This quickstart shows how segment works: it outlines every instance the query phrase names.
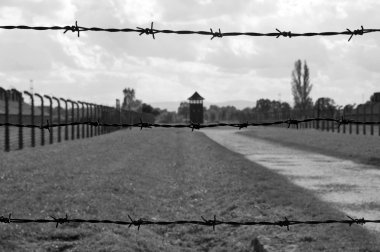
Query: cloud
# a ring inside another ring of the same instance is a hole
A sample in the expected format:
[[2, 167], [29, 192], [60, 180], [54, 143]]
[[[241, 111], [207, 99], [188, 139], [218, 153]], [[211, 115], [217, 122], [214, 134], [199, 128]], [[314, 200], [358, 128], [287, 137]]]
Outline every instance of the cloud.
[[[333, 97], [338, 104], [360, 102], [362, 93], [369, 97], [372, 92], [378, 91], [380, 50], [377, 41], [378, 34], [366, 34], [362, 36], [355, 36], [348, 42], [348, 36], [295, 38], [239, 37], [226, 37], [210, 40], [210, 36], [163, 34], [156, 34], [156, 40], [151, 36], [126, 33], [82, 32], [79, 39], [75, 33], [58, 31], [34, 31], [0, 30], [2, 37], [0, 41], [0, 80], [5, 87], [14, 86], [21, 89], [29, 89], [29, 80], [33, 78], [36, 91], [43, 93], [54, 93], [58, 96], [69, 97], [107, 104], [113, 104], [116, 98], [121, 98], [123, 88], [132, 87], [136, 89], [137, 97], [147, 102], [184, 100], [196, 90], [213, 102], [229, 100], [255, 100], [261, 98], [277, 99], [280, 92], [283, 100], [291, 101], [290, 76], [294, 63], [297, 59], [306, 60], [311, 70], [311, 80], [314, 85], [312, 95], [315, 100], [320, 96]], [[292, 32], [356, 30], [362, 25], [366, 28], [377, 28], [380, 18], [377, 14], [380, 2], [373, 0], [366, 0], [358, 2], [343, 0], [332, 1], [322, 0], [247, 1], [243, 0], [229, 1], [203, 0], [185, 1], [169, 0], [141, 1], [123, 0], [93, 1], [88, 0], [74, 1], [59, 0], [39, 1], [3, 0], [0, 4], [0, 23], [7, 25], [21, 24], [36, 25], [73, 25], [77, 19], [80, 26], [147, 28], [153, 20], [156, 29], [191, 30], [216, 30], [220, 28], [222, 32], [241, 31], [274, 32], [278, 29]]]

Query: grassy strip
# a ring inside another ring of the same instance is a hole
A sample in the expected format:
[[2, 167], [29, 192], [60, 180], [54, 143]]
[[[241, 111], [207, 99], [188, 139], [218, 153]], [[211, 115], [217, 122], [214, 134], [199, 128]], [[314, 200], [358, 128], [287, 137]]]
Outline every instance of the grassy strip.
[[[154, 129], [141, 131], [127, 130], [80, 141], [74, 141], [15, 152], [0, 153], [0, 199], [2, 203], [1, 214], [6, 215], [11, 212], [16, 217], [49, 218], [50, 215], [63, 217], [67, 212], [70, 218], [87, 218], [128, 220], [128, 214], [135, 218], [145, 218], [157, 220], [198, 219], [202, 216], [211, 219], [215, 213], [218, 219], [239, 221], [250, 220], [263, 220], [276, 221], [284, 218], [305, 220], [310, 219], [347, 218], [321, 201], [309, 192], [294, 185], [281, 176], [247, 160], [240, 155], [231, 152], [207, 138], [202, 133], [179, 130]], [[300, 251], [315, 250], [335, 251], [344, 250], [375, 251], [380, 245], [372, 235], [360, 226], [336, 225], [306, 226], [294, 226], [288, 231], [283, 227], [242, 227], [218, 226], [214, 233], [210, 227], [194, 226], [144, 226], [139, 229], [113, 225], [63, 224], [56, 229], [55, 225], [33, 224], [0, 224], [0, 251], [62, 251], [66, 250], [81, 251], [209, 251], [243, 251], [252, 250], [252, 242], [257, 235], [267, 236], [278, 249], [283, 249], [290, 244], [296, 244]]]
[[380, 166], [380, 160], [379, 156], [380, 150], [380, 136], [360, 135], [355, 135], [341, 134], [329, 132], [324, 132], [312, 129], [304, 129], [300, 130], [283, 128], [269, 127], [257, 127], [252, 129], [240, 132], [240, 134], [267, 140], [284, 145], [285, 146], [297, 148], [303, 150], [307, 150], [327, 155], [339, 157], [370, 165]]

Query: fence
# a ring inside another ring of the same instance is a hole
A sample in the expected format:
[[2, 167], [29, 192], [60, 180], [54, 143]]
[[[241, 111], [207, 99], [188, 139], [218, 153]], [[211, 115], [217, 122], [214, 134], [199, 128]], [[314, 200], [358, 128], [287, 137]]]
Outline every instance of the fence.
[[[120, 110], [114, 108], [80, 101], [76, 102], [71, 100], [24, 92], [31, 100], [30, 110], [28, 114], [23, 113], [23, 93], [16, 90], [7, 90], [0, 88], [4, 102], [4, 113], [0, 117], [0, 123], [4, 128], [5, 139], [4, 144], [6, 152], [11, 149], [12, 123], [16, 126], [18, 137], [18, 148], [22, 149], [24, 145], [24, 128], [30, 128], [31, 147], [36, 146], [36, 128], [40, 133], [41, 146], [45, 144], [45, 133], [48, 132], [50, 145], [55, 142], [55, 133], [57, 143], [62, 141], [61, 131], [64, 126], [64, 141], [94, 136], [111, 132], [126, 125], [143, 128], [155, 127], [200, 129], [207, 127], [229, 126], [241, 128], [253, 126], [285, 125], [300, 128], [311, 128], [334, 131], [346, 133], [346, 126], [349, 125], [349, 133], [352, 133], [352, 125], [356, 125], [356, 131], [358, 135], [361, 125], [363, 134], [366, 134], [368, 126], [372, 135], [374, 135], [374, 126], [377, 125], [379, 130], [380, 118], [380, 106], [372, 103], [368, 112], [367, 105], [358, 106], [354, 112], [342, 111], [330, 111], [312, 110], [302, 114], [295, 111], [288, 113], [276, 112], [256, 114], [256, 118], [259, 123], [243, 123], [202, 125], [193, 123], [181, 125], [167, 125], [153, 124], [153, 116]], [[215, 215], [213, 219], [192, 220], [166, 221], [151, 221], [142, 219], [134, 220], [129, 216], [130, 221], [95, 220], [75, 219], [64, 218], [40, 219], [16, 219], [9, 217], [0, 216], [0, 223], [55, 223], [56, 225], [73, 222], [80, 223], [106, 223], [132, 226], [151, 225], [195, 224], [215, 227], [222, 224], [235, 226], [244, 225], [275, 225], [288, 228], [292, 225], [305, 224], [312, 225], [338, 223], [351, 224], [380, 223], [380, 220], [355, 219], [350, 217], [346, 220], [301, 221], [284, 219], [276, 222], [237, 222], [217, 220]], [[95, 27], [89, 28], [78, 26], [76, 21], [75, 26], [53, 27], [5, 26], [0, 26], [0, 29], [60, 30], [77, 32], [79, 37], [80, 32], [87, 31], [132, 32], [149, 35], [155, 39], [155, 34], [159, 33], [192, 34], [206, 35], [219, 38], [230, 36], [265, 36], [276, 37], [321, 36], [344, 35], [350, 36], [349, 42], [354, 35], [361, 35], [372, 32], [379, 32], [379, 29], [366, 29], [350, 30], [339, 32], [305, 33], [301, 34], [281, 31], [277, 29], [277, 33], [226, 33], [209, 31], [177, 31], [153, 29], [153, 22], [150, 28], [124, 29], [104, 29]], [[9, 97], [18, 97], [11, 100], [17, 100], [17, 113], [12, 112], [16, 104], [10, 105]], [[35, 110], [34, 98], [39, 97], [41, 105], [39, 110]], [[49, 107], [43, 106], [46, 98], [49, 102]], [[57, 107], [53, 109], [53, 101], [57, 102]], [[61, 122], [61, 116], [64, 112], [64, 123]], [[132, 123], [140, 118], [139, 124]], [[123, 126], [122, 121], [130, 121]], [[341, 116], [343, 119], [333, 119]], [[71, 126], [71, 134], [68, 133]], [[50, 111], [45, 114], [46, 109]], [[326, 116], [331, 118], [322, 118]]]
[[[150, 123], [154, 123], [154, 116], [150, 114], [124, 110], [97, 104], [55, 97], [51, 97], [47, 95], [33, 94], [27, 91], [21, 92], [15, 89], [9, 90], [0, 87], [0, 124], [5, 124], [4, 127], [0, 127], [0, 135], [5, 137], [0, 137], [0, 149], [4, 148], [5, 151], [20, 149], [29, 146], [34, 147], [37, 145], [51, 144], [64, 141], [87, 138], [113, 132], [121, 127], [108, 127], [100, 126], [98, 127], [93, 124], [86, 124], [83, 122], [98, 121], [108, 124], [113, 124], [126, 122], [131, 123], [137, 122], [143, 120]], [[48, 130], [44, 130], [44, 124], [57, 124], [61, 126], [52, 127]], [[26, 127], [13, 127], [12, 124], [18, 124], [28, 126]], [[30, 104], [24, 102], [24, 96], [30, 100]], [[32, 125], [40, 125], [40, 127], [27, 127]], [[35, 105], [38, 100], [41, 106]], [[56, 103], [55, 107], [52, 105]], [[46, 100], [48, 105], [46, 106]]]
[[[289, 119], [302, 120], [309, 118], [325, 118], [336, 119], [334, 120], [312, 120], [304, 122], [300, 122], [297, 126], [297, 128], [304, 129], [314, 129], [328, 132], [332, 132], [346, 134], [357, 134], [376, 136], [380, 136], [380, 125], [375, 123], [380, 121], [380, 103], [359, 104], [355, 109], [348, 110], [346, 107], [342, 109], [319, 109], [315, 108], [307, 110], [303, 112], [295, 109], [287, 112], [273, 111], [265, 113], [259, 112], [254, 113], [253, 116], [258, 122], [281, 121]], [[352, 123], [342, 124], [340, 125], [336, 123], [342, 119]], [[362, 123], [355, 123], [360, 122]]]

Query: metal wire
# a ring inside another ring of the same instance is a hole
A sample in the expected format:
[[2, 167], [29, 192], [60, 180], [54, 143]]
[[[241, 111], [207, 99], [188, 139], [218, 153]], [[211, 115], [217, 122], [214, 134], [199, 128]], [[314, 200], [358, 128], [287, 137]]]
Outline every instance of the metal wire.
[[90, 219], [70, 219], [66, 213], [65, 218], [58, 218], [50, 215], [51, 219], [34, 219], [12, 218], [10, 213], [8, 217], [0, 216], [0, 223], [14, 223], [18, 224], [37, 223], [42, 224], [55, 223], [57, 229], [58, 225], [69, 223], [81, 223], [102, 224], [106, 224], [127, 225], [128, 227], [135, 226], [139, 230], [141, 226], [152, 225], [166, 226], [171, 225], [190, 225], [188, 224], [206, 226], [212, 226], [214, 231], [216, 226], [220, 225], [239, 226], [272, 226], [287, 227], [288, 231], [290, 226], [299, 225], [311, 225], [334, 224], [347, 224], [350, 226], [354, 224], [363, 225], [367, 223], [374, 223], [379, 224], [380, 220], [370, 220], [362, 218], [358, 219], [347, 216], [349, 219], [339, 220], [332, 219], [320, 220], [308, 220], [304, 221], [298, 220], [289, 220], [286, 216], [283, 220], [275, 221], [230, 221], [218, 220], [214, 214], [213, 219], [207, 219], [202, 216], [200, 220], [186, 220], [164, 221], [163, 220], [157, 221], [140, 218], [136, 220], [128, 215], [129, 221], [121, 220], [112, 220]]
[[166, 34], [189, 35], [194, 35], [192, 34], [210, 36], [212, 37], [210, 39], [235, 36], [267, 37], [285, 37], [289, 38], [296, 37], [329, 36], [345, 35], [349, 37], [348, 42], [354, 36], [359, 35], [363, 35], [367, 33], [380, 32], [380, 29], [365, 29], [362, 25], [360, 29], [348, 29], [341, 31], [313, 32], [298, 33], [289, 31], [282, 31], [276, 28], [276, 32], [263, 33], [259, 32], [221, 32], [220, 27], [217, 32], [210, 28], [210, 31], [179, 30], [155, 29], [153, 27], [153, 23], [152, 21], [150, 27], [146, 28], [139, 27], [133, 28], [110, 28], [90, 27], [78, 26], [78, 22], [76, 20], [75, 25], [69, 26], [37, 26], [17, 25], [0, 26], [0, 29], [5, 29], [10, 30], [14, 29], [23, 30], [35, 30], [39, 31], [54, 30], [63, 30], [65, 34], [68, 31], [76, 32], [78, 37], [80, 36], [80, 32], [88, 31], [103, 32], [113, 32], [136, 33], [141, 36], [142, 34], [151, 35], [154, 40], [157, 34]]
[[314, 121], [326, 121], [335, 122], [339, 128], [342, 125], [350, 124], [365, 125], [380, 125], [380, 121], [366, 122], [352, 120], [348, 120], [343, 118], [339, 119], [329, 118], [318, 118], [310, 118], [301, 120], [291, 119], [284, 120], [280, 121], [266, 122], [260, 123], [249, 122], [239, 123], [225, 123], [203, 124], [195, 123], [191, 122], [187, 124], [160, 124], [143, 122], [141, 118], [139, 123], [131, 124], [125, 123], [119, 124], [115, 124], [103, 123], [99, 121], [95, 121], [75, 122], [67, 123], [51, 124], [47, 119], [47, 124], [43, 125], [24, 124], [12, 123], [0, 123], [0, 126], [9, 126], [31, 128], [46, 129], [50, 131], [51, 128], [57, 127], [79, 125], [88, 125], [98, 127], [98, 126], [111, 127], [126, 128], [135, 127], [140, 128], [141, 131], [144, 128], [190, 128], [193, 132], [194, 129], [199, 130], [203, 128], [228, 127], [235, 127], [240, 129], [249, 127], [250, 126], [266, 126], [286, 124], [290, 127], [290, 125], [294, 125], [298, 128], [298, 124]]

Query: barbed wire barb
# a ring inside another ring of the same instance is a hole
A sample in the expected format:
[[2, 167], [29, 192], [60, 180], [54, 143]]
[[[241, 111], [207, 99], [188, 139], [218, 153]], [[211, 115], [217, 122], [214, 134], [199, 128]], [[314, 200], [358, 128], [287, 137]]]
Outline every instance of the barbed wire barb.
[[153, 22], [151, 22], [151, 27], [149, 28], [144, 28], [146, 29], [139, 27], [135, 27], [140, 31], [139, 36], [141, 36], [142, 34], [151, 35], [152, 35], [153, 39], [155, 39], [155, 35], [154, 34], [156, 33], [154, 29], [153, 28]]
[[210, 40], [212, 40], [216, 37], [222, 38], [223, 36], [223, 34], [221, 32], [220, 27], [218, 32], [213, 32], [212, 28], [210, 28], [210, 30], [212, 34], [212, 36]]
[[67, 29], [62, 33], [66, 34], [65, 33], [70, 30], [73, 32], [77, 32], [77, 36], [80, 37], [80, 30], [81, 32], [80, 28], [82, 27], [78, 27], [77, 21], [75, 21], [75, 25], [71, 26], [66, 26], [65, 28]]
[[348, 40], [348, 42], [351, 40], [354, 35], [363, 35], [364, 33], [364, 29], [362, 25], [361, 28], [362, 29], [357, 29], [352, 32], [351, 30], [347, 28], [347, 31], [351, 34]]
[[140, 131], [144, 128], [152, 128], [151, 124], [149, 123], [147, 123], [143, 122], [141, 116], [140, 119]]
[[61, 224], [67, 223], [71, 221], [68, 219], [68, 215], [66, 214], [65, 218], [55, 218], [54, 216], [50, 216], [54, 221], [55, 223], [56, 221], [56, 228], [58, 228], [58, 225]]
[[287, 37], [291, 38], [292, 36], [291, 31], [285, 32], [283, 32], [276, 28], [276, 29], [278, 32], [279, 34], [275, 37], [277, 38], [281, 37], [279, 36]]

